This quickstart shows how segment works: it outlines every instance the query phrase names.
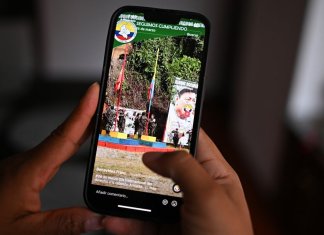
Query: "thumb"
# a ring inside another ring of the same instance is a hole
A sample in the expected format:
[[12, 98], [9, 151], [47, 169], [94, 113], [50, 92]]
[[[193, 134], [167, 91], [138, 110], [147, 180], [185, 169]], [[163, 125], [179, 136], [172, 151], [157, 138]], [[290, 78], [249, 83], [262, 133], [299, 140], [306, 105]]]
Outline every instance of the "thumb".
[[174, 180], [180, 186], [183, 193], [184, 193], [184, 197], [191, 197], [195, 198], [196, 196], [200, 197], [201, 193], [209, 189], [211, 184], [213, 184], [212, 180], [207, 173], [191, 155], [184, 151], [177, 151], [173, 152], [165, 153], [150, 152], [143, 154], [143, 163], [149, 168], [162, 176], [170, 178]]
[[[23, 218], [23, 223], [19, 223], [24, 227], [22, 229], [28, 234], [39, 235], [43, 234], [50, 235], [77, 235], [82, 233], [94, 231], [102, 229], [102, 224], [103, 216], [94, 213], [85, 208], [66, 208], [64, 209], [60, 209], [44, 212], [37, 213], [32, 215], [29, 215]], [[34, 231], [25, 231], [27, 227]], [[30, 226], [30, 224], [35, 224], [35, 226]]]
[[34, 179], [40, 179], [39, 190], [41, 190], [57, 171], [61, 164], [71, 157], [85, 140], [87, 136], [91, 122], [93, 116], [97, 107], [99, 90], [99, 84], [95, 83], [90, 86], [78, 105], [64, 123], [59, 126], [53, 133], [40, 144], [28, 153], [33, 157], [28, 158], [29, 162], [26, 164], [28, 172], [33, 172], [33, 175], [29, 175]]
[[75, 153], [86, 138], [88, 133], [88, 129], [97, 106], [98, 101], [99, 87], [99, 83], [93, 83], [88, 89], [85, 94], [82, 98], [77, 106], [66, 120], [47, 138], [40, 144], [34, 148], [33, 153], [35, 162], [33, 163], [39, 166], [49, 166], [49, 165], [58, 167]]

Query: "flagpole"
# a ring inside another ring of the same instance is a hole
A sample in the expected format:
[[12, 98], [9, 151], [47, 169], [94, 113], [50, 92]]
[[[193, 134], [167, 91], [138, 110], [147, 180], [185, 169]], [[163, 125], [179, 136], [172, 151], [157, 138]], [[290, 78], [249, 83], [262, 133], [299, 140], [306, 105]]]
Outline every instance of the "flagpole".
[[[157, 66], [159, 54], [159, 49], [158, 47], [156, 55], [156, 59], [155, 64], [153, 77], [150, 85], [149, 92], [150, 90], [149, 104], [147, 118], [148, 120], [146, 124], [146, 131], [145, 129], [146, 135], [148, 135], [148, 127], [150, 115], [150, 111], [152, 103], [153, 96], [154, 95], [150, 93], [154, 93], [155, 79], [157, 71]], [[152, 86], [154, 87], [151, 87]]]
[[114, 131], [116, 131], [117, 121], [119, 113], [119, 108], [121, 99], [122, 89], [122, 85], [124, 80], [124, 76], [126, 61], [127, 48], [127, 44], [125, 44], [124, 54], [124, 58], [122, 66], [121, 74], [121, 78], [119, 91], [117, 103], [116, 114], [114, 129]]

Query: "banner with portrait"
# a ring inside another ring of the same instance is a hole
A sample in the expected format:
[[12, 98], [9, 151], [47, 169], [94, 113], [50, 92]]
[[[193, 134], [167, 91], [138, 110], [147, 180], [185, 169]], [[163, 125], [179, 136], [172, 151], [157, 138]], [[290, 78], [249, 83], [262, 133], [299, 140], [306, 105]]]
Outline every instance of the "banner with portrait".
[[197, 94], [198, 83], [178, 78], [176, 78], [174, 83], [173, 88], [174, 93], [170, 103], [169, 108], [166, 126], [163, 141], [178, 146], [178, 144], [183, 147], [188, 146], [190, 141], [193, 125]]

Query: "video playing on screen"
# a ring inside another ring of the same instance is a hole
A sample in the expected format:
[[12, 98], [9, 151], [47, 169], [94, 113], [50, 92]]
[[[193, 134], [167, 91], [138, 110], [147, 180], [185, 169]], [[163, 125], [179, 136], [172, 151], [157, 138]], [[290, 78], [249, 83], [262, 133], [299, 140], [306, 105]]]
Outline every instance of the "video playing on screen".
[[205, 27], [201, 22], [195, 20], [183, 19], [176, 25], [151, 22], [146, 21], [143, 15], [130, 13], [120, 15], [116, 27], [107, 81], [107, 87], [105, 96], [95, 161], [92, 184], [172, 196], [181, 197], [181, 190], [171, 180], [157, 175], [144, 166], [141, 160], [143, 153], [152, 151], [157, 152], [168, 152], [178, 150], [189, 151], [192, 137], [198, 87], [201, 70], [201, 61], [203, 56]]

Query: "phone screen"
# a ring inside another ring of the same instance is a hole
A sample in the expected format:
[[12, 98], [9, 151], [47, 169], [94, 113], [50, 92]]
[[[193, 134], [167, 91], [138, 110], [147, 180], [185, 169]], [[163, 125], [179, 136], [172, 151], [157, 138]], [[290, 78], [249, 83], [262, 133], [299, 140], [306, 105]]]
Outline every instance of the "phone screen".
[[93, 157], [89, 180], [97, 201], [109, 197], [108, 201], [116, 201], [115, 206], [121, 210], [127, 210], [131, 213], [150, 213], [158, 211], [171, 211], [177, 209], [181, 203], [182, 192], [179, 186], [169, 179], [156, 174], [147, 168], [142, 162], [143, 153], [152, 151], [157, 152], [169, 152], [179, 150], [183, 150], [194, 154], [199, 121], [200, 108], [204, 67], [206, 56], [206, 24], [200, 20], [186, 15], [179, 15], [178, 18], [160, 19], [158, 14], [146, 14], [137, 9], [133, 11], [122, 11], [118, 13], [112, 23], [108, 39], [101, 99], [97, 124], [97, 131], [94, 136], [92, 153]]

